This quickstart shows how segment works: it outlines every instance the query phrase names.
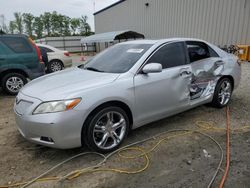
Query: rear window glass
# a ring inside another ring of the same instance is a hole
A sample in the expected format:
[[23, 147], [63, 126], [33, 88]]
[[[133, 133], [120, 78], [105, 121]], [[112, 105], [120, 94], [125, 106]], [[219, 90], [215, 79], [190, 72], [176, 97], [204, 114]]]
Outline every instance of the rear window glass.
[[39, 49], [42, 50], [43, 50], [47, 53], [51, 52], [55, 52], [54, 51], [48, 48], [39, 46]]
[[208, 46], [209, 54], [210, 52], [210, 57], [219, 57], [219, 56], [212, 48]]
[[29, 53], [33, 51], [32, 47], [31, 46], [28, 42], [28, 41], [23, 38], [11, 37], [5, 37], [0, 39], [8, 48], [17, 53]]
[[206, 44], [202, 42], [194, 41], [188, 41], [186, 42], [189, 55], [190, 59], [190, 62], [193, 62], [208, 58], [213, 57], [219, 57], [217, 53], [209, 46]]

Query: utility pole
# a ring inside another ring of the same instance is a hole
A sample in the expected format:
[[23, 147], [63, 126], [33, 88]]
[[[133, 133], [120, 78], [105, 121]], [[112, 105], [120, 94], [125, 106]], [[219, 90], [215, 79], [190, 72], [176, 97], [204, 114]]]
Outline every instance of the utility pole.
[[93, 0], [93, 10], [95, 14], [95, 0]]

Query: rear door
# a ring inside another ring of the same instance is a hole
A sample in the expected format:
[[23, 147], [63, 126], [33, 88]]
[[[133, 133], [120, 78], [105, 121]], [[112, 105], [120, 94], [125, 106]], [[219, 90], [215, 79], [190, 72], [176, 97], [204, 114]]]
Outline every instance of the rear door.
[[0, 42], [0, 67], [4, 65], [6, 62], [6, 54], [5, 50], [1, 41]]
[[186, 43], [188, 51], [189, 59], [191, 64], [192, 74], [192, 78], [190, 92], [191, 101], [195, 101], [202, 102], [212, 96], [217, 82], [220, 77], [220, 73], [223, 71], [224, 67], [224, 63], [217, 53], [208, 45], [206, 43], [197, 41], [187, 41]]
[[176, 42], [172, 43], [169, 43], [162, 46], [151, 55], [145, 64], [152, 63], [159, 63], [163, 66], [163, 71], [159, 73], [154, 73], [146, 74], [140, 73], [134, 76], [134, 81], [136, 104], [136, 117], [138, 117], [138, 122], [145, 123], [150, 122], [175, 113], [179, 111], [189, 105], [189, 88], [191, 80], [191, 67], [188, 62], [185, 48], [185, 44], [182, 42]]
[[6, 63], [7, 63], [9, 67], [14, 66], [24, 66], [31, 69], [33, 68], [37, 68], [38, 64], [38, 58], [35, 50], [29, 42], [27, 38], [23, 37], [11, 36], [5, 36], [1, 38], [0, 39], [0, 40], [3, 45], [4, 50], [5, 48], [6, 59]]

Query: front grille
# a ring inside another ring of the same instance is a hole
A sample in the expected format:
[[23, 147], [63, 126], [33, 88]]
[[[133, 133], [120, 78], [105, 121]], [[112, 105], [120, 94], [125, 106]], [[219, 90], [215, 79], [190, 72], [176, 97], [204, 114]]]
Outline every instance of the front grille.
[[15, 109], [18, 114], [23, 115], [33, 103], [33, 102], [22, 100], [18, 101], [18, 103], [16, 104], [16, 108]]

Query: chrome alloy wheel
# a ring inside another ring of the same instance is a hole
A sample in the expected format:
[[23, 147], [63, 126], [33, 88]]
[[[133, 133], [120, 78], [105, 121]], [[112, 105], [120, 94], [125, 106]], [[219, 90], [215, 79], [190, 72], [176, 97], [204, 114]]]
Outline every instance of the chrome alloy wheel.
[[14, 93], [19, 91], [24, 85], [24, 83], [22, 79], [18, 77], [13, 76], [13, 77], [8, 78], [6, 82], [6, 88], [10, 91]]
[[96, 145], [98, 147], [101, 149], [111, 149], [117, 146], [123, 139], [125, 135], [127, 126], [126, 127], [126, 122], [124, 117], [121, 113], [113, 111], [109, 111], [101, 116], [97, 121], [97, 122], [94, 127], [93, 134], [93, 138]]
[[226, 79], [223, 83], [222, 81], [221, 87], [219, 91], [218, 97], [219, 101], [220, 104], [222, 105], [226, 105], [229, 101], [231, 97], [232, 91], [232, 89], [231, 82], [227, 80]]
[[51, 64], [51, 70], [54, 72], [62, 70], [63, 68], [61, 63], [57, 61], [53, 61]]

